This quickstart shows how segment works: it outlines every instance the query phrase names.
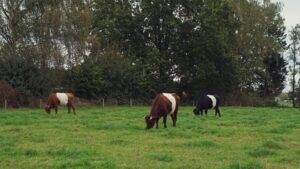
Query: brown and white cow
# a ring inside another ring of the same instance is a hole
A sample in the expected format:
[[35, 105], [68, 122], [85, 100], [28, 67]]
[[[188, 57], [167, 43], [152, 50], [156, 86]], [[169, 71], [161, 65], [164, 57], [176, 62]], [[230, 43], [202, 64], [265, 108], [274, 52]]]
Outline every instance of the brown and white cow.
[[66, 105], [68, 108], [68, 113], [70, 113], [70, 109], [72, 108], [74, 114], [76, 114], [75, 112], [74, 97], [73, 93], [53, 93], [49, 95], [47, 103], [45, 106], [45, 111], [48, 113], [50, 113], [52, 108], [54, 108], [56, 113], [57, 113], [58, 107], [60, 105]]
[[158, 122], [161, 116], [162, 117], [163, 117], [164, 126], [165, 128], [167, 127], [166, 122], [168, 113], [169, 115], [170, 113], [172, 118], [173, 124], [173, 126], [176, 127], [176, 123], [177, 117], [178, 108], [180, 100], [180, 97], [175, 94], [177, 93], [161, 93], [157, 95], [152, 102], [152, 106], [151, 110], [150, 115], [149, 115], [145, 117], [146, 127], [148, 129], [153, 128], [155, 122], [156, 124], [156, 128], [158, 128]]

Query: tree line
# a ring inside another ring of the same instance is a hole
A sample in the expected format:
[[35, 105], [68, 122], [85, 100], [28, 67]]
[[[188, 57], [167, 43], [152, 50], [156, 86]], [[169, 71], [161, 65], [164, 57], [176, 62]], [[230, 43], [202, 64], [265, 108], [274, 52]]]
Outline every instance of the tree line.
[[46, 96], [51, 92], [62, 91], [73, 91], [77, 97], [93, 100], [102, 98], [109, 99], [114, 99], [121, 103], [129, 98], [133, 98], [143, 101], [150, 99], [159, 92], [186, 92], [190, 101], [202, 94], [208, 93], [221, 95], [224, 101], [233, 104], [241, 104], [241, 102], [272, 99], [281, 93], [287, 73], [287, 62], [283, 57], [283, 53], [287, 48], [284, 20], [280, 13], [282, 7], [281, 3], [273, 3], [267, 0], [152, 0], [58, 0], [1, 0], [0, 5], [0, 80], [6, 82], [14, 88], [19, 96], [19, 104], [28, 104], [28, 98], [38, 98]]

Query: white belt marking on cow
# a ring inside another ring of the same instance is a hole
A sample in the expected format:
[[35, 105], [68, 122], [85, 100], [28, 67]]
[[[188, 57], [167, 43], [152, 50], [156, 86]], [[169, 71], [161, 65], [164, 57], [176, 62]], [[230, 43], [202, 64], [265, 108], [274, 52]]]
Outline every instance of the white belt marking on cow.
[[216, 98], [212, 95], [207, 95], [212, 101], [212, 108], [215, 108], [216, 104]]
[[63, 93], [56, 93], [56, 95], [58, 99], [59, 100], [61, 105], [66, 105], [68, 102], [68, 98], [67, 94]]
[[171, 109], [171, 114], [173, 114], [175, 110], [176, 106], [176, 101], [173, 95], [169, 93], [163, 93], [163, 94], [171, 103], [172, 111]]

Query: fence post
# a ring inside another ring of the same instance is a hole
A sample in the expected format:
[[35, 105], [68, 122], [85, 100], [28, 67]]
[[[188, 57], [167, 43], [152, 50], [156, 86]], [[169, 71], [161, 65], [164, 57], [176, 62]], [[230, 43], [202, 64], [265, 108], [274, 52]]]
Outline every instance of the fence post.
[[7, 108], [7, 100], [5, 98], [4, 105], [5, 111]]
[[133, 104], [132, 99], [131, 97], [130, 99], [130, 106], [131, 108]]
[[104, 108], [105, 105], [104, 98], [102, 98], [102, 107]]
[[39, 103], [40, 108], [42, 108], [42, 100], [40, 98]]

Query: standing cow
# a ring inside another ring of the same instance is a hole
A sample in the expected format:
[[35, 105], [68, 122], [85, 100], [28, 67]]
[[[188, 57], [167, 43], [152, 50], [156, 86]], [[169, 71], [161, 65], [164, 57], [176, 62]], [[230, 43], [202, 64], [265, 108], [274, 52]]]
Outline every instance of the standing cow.
[[163, 117], [164, 126], [165, 128], [167, 127], [166, 123], [167, 119], [167, 115], [170, 114], [173, 122], [173, 126], [176, 127], [176, 123], [177, 117], [178, 108], [180, 100], [180, 97], [178, 96], [174, 93], [161, 93], [157, 95], [152, 102], [152, 106], [151, 110], [150, 115], [149, 115], [145, 117], [146, 127], [148, 129], [153, 128], [155, 122], [156, 124], [156, 128], [158, 128], [158, 122], [161, 117]]
[[45, 111], [48, 113], [50, 113], [52, 108], [54, 108], [56, 113], [57, 113], [58, 107], [60, 105], [66, 105], [68, 108], [68, 113], [70, 113], [70, 109], [72, 108], [74, 114], [76, 114], [75, 112], [74, 97], [73, 93], [53, 93], [49, 95], [47, 103], [45, 107]]
[[220, 97], [216, 95], [203, 95], [205, 96], [201, 96], [199, 100], [198, 99], [196, 107], [193, 111], [195, 115], [199, 115], [201, 110], [201, 115], [203, 115], [203, 110], [205, 110], [205, 115], [207, 115], [207, 110], [210, 109], [215, 109], [215, 117], [218, 114], [220, 118], [221, 116], [219, 108], [220, 102]]

